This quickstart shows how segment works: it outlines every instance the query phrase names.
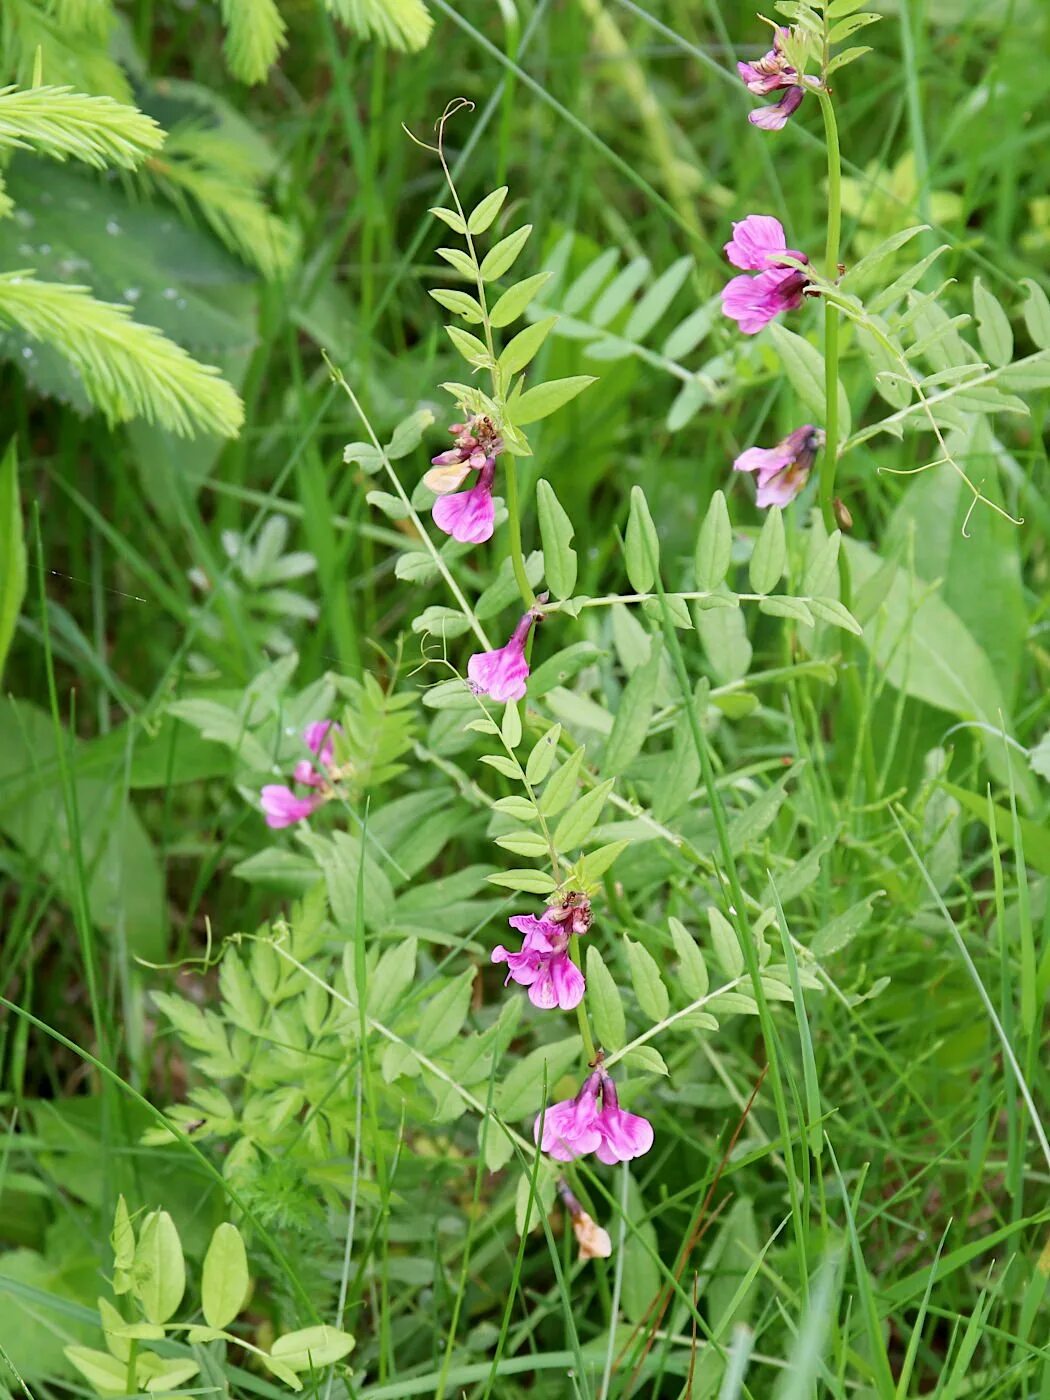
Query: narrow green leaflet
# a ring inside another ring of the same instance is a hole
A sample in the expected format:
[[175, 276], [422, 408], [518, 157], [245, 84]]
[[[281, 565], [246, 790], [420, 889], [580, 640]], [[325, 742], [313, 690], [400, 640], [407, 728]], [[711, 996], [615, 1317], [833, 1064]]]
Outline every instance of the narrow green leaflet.
[[679, 960], [679, 977], [684, 990], [691, 999], [696, 1000], [707, 995], [709, 988], [709, 974], [701, 951], [697, 943], [687, 929], [677, 918], [671, 917], [669, 923], [675, 950]]
[[984, 286], [979, 276], [975, 277], [973, 283], [974, 308], [977, 320], [977, 332], [982, 354], [991, 365], [999, 367], [1009, 364], [1013, 353], [1013, 334], [1008, 315], [996, 298]]
[[542, 477], [536, 485], [537, 512], [543, 550], [544, 576], [551, 591], [557, 599], [565, 599], [571, 596], [577, 580], [577, 555], [570, 545], [575, 533], [573, 524], [558, 500], [554, 488]]
[[727, 975], [731, 978], [741, 976], [744, 971], [744, 959], [735, 930], [722, 913], [712, 905], [707, 909], [712, 943], [716, 959]]
[[651, 637], [649, 658], [634, 671], [625, 687], [615, 714], [612, 731], [606, 745], [602, 767], [605, 774], [615, 776], [623, 772], [640, 752], [646, 740], [656, 700], [663, 646], [661, 637], [656, 633]]
[[528, 326], [511, 339], [499, 357], [498, 363], [500, 371], [508, 378], [526, 367], [541, 347], [557, 320], [557, 316], [550, 316]]
[[353, 1336], [339, 1329], [324, 1324], [285, 1334], [275, 1340], [271, 1348], [270, 1356], [295, 1372], [319, 1370], [340, 1360], [350, 1352], [356, 1344]]
[[1025, 289], [1026, 299], [1022, 307], [1026, 327], [1034, 343], [1041, 349], [1050, 349], [1050, 300], [1038, 283], [1031, 279], [1022, 279], [1021, 286]]
[[[768, 328], [788, 379], [805, 406], [812, 412], [819, 426], [826, 421], [824, 383], [824, 359], [822, 353], [806, 339], [773, 321]], [[851, 416], [848, 398], [840, 381], [838, 388], [838, 407], [839, 429], [843, 437], [848, 437], [851, 430]]]
[[621, 996], [615, 979], [606, 965], [596, 945], [592, 942], [588, 944], [586, 962], [587, 1002], [598, 1040], [602, 1048], [607, 1052], [619, 1049], [626, 1043], [626, 1022]]
[[533, 387], [509, 400], [508, 409], [511, 421], [516, 426], [521, 427], [547, 417], [569, 402], [596, 380], [594, 376], [581, 375], [554, 380]]
[[508, 192], [508, 186], [502, 186], [485, 196], [474, 208], [467, 219], [467, 229], [472, 236], [480, 234], [487, 230], [497, 217], [502, 207]]
[[493, 327], [502, 328], [520, 317], [545, 284], [552, 278], [552, 272], [542, 272], [524, 279], [510, 287], [498, 299], [490, 311], [490, 321]]
[[731, 560], [732, 536], [730, 519], [724, 493], [718, 489], [712, 498], [698, 536], [694, 560], [694, 567], [697, 590], [707, 591], [716, 589], [725, 579]]
[[624, 940], [629, 962], [632, 983], [641, 1009], [656, 1022], [663, 1020], [669, 1012], [669, 995], [655, 960], [645, 947], [625, 936]]
[[178, 1308], [185, 1290], [185, 1265], [179, 1236], [171, 1216], [166, 1211], [154, 1211], [147, 1216], [141, 1230], [131, 1272], [133, 1292], [141, 1304], [147, 1319], [154, 1323], [166, 1323]]
[[597, 822], [613, 785], [611, 778], [587, 793], [570, 807], [561, 818], [553, 834], [553, 842], [558, 852], [568, 852], [581, 846]]
[[18, 489], [16, 445], [12, 439], [0, 464], [0, 676], [13, 636], [26, 589], [26, 554]]
[[624, 544], [625, 568], [632, 587], [639, 593], [648, 593], [652, 589], [659, 560], [659, 541], [644, 492], [640, 486], [636, 485], [631, 490], [629, 515]]
[[[547, 777], [553, 764], [561, 734], [561, 724], [555, 724], [537, 741], [530, 753], [526, 764], [525, 773], [527, 782], [532, 786], [538, 785]], [[532, 803], [527, 803], [530, 818], [532, 814]]]
[[219, 1329], [227, 1327], [236, 1317], [244, 1305], [250, 1285], [246, 1253], [242, 1236], [236, 1226], [228, 1222], [219, 1225], [213, 1234], [203, 1265], [201, 1288], [202, 1309], [206, 1320], [211, 1327]]
[[487, 282], [495, 280], [507, 272], [517, 259], [532, 231], [532, 225], [527, 224], [510, 234], [495, 245], [481, 262], [480, 270], [483, 280]]
[[755, 593], [764, 595], [770, 593], [783, 575], [787, 562], [787, 549], [781, 509], [773, 505], [769, 510], [753, 551], [749, 566], [749, 577]]

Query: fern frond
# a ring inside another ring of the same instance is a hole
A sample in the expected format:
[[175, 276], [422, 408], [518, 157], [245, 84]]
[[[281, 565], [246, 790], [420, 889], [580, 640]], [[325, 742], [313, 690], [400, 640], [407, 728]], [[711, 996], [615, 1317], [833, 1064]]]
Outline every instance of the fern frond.
[[0, 90], [0, 147], [30, 149], [58, 160], [73, 157], [99, 169], [111, 165], [133, 168], [164, 143], [165, 132], [152, 118], [133, 107], [118, 103], [109, 97], [80, 94], [66, 86], [45, 86], [23, 89], [8, 87]]
[[268, 278], [280, 276], [293, 265], [297, 252], [297, 237], [293, 228], [269, 209], [255, 182], [253, 164], [238, 145], [214, 131], [188, 126], [171, 133], [162, 157], [151, 162], [149, 172], [162, 192], [182, 209], [191, 203], [220, 239]]
[[96, 300], [88, 288], [40, 281], [25, 272], [0, 275], [0, 325], [14, 326], [32, 338], [45, 342], [66, 358], [79, 373], [86, 394], [113, 424], [140, 416], [184, 437], [198, 429], [226, 436], [236, 436], [245, 416], [240, 398], [215, 367], [202, 365], [155, 328], [132, 320], [129, 307]]
[[326, 0], [326, 7], [353, 30], [365, 36], [372, 36], [398, 50], [414, 52], [424, 48], [430, 36], [434, 22], [422, 0]]
[[[131, 104], [131, 90], [123, 70], [110, 56], [106, 44], [100, 43], [94, 27], [104, 22], [107, 30], [112, 16], [108, 5], [102, 6], [89, 0], [66, 0], [48, 10], [30, 0], [2, 0], [0, 7], [5, 77], [15, 78], [23, 87], [34, 87], [34, 72], [39, 61], [43, 75], [49, 83], [69, 87], [79, 92], [107, 95], [121, 102]], [[71, 9], [75, 23], [64, 22], [66, 7]], [[88, 20], [94, 14], [94, 24]]]
[[227, 66], [234, 77], [247, 84], [256, 84], [264, 81], [286, 43], [286, 25], [274, 0], [222, 0], [222, 17], [227, 29], [224, 51]]
[[110, 0], [50, 0], [49, 9], [59, 27], [66, 32], [73, 32], [98, 40], [106, 40], [114, 21], [114, 13]]

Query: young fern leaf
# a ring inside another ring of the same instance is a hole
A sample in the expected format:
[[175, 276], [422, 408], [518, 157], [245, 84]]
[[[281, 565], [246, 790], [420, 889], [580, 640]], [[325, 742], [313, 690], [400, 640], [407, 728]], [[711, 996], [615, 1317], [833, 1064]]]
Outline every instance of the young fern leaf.
[[286, 24], [274, 0], [222, 0], [222, 17], [227, 29], [223, 52], [228, 68], [236, 79], [251, 85], [263, 82], [286, 44]]
[[422, 0], [325, 0], [327, 9], [354, 31], [365, 36], [371, 36], [400, 51], [417, 52], [427, 44], [434, 22]]
[[41, 282], [24, 273], [0, 274], [0, 326], [13, 326], [57, 349], [80, 374], [86, 394], [113, 424], [141, 416], [181, 436], [192, 436], [197, 429], [229, 437], [236, 436], [243, 422], [244, 410], [238, 395], [214, 367], [203, 365], [153, 327], [132, 321], [130, 307], [96, 300], [88, 288]]
[[45, 86], [28, 89], [9, 87], [0, 90], [0, 149], [22, 148], [63, 161], [71, 157], [98, 168], [115, 165], [132, 169], [164, 143], [164, 131], [150, 116], [106, 96], [92, 96], [76, 92], [67, 86]]
[[256, 170], [247, 163], [238, 145], [214, 131], [188, 125], [171, 133], [161, 156], [150, 162], [149, 174], [154, 185], [185, 214], [195, 209], [216, 235], [228, 247], [270, 279], [283, 275], [294, 265], [298, 244], [295, 230], [268, 208], [256, 185]]

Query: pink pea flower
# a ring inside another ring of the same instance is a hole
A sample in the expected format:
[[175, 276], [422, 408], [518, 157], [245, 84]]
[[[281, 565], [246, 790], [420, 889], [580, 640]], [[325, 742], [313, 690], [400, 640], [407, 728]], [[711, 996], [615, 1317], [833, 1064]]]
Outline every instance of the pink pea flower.
[[[586, 1080], [575, 1098], [554, 1105], [536, 1119], [533, 1133], [544, 1151], [557, 1160], [569, 1161], [593, 1151], [605, 1165], [630, 1160], [649, 1151], [655, 1141], [652, 1126], [645, 1118], [620, 1109], [614, 1084], [607, 1072], [600, 1065]], [[599, 1092], [602, 1099], [601, 1110], [597, 1105]], [[542, 1140], [539, 1134], [542, 1120]]]
[[749, 123], [766, 130], [780, 130], [801, 103], [804, 95], [801, 79], [796, 69], [789, 63], [782, 49], [783, 41], [791, 32], [787, 27], [777, 27], [774, 34], [773, 48], [754, 62], [738, 62], [737, 67], [741, 79], [752, 93], [763, 96], [779, 90], [786, 90], [778, 103], [752, 111], [748, 116]]
[[757, 488], [756, 504], [761, 508], [772, 506], [785, 506], [799, 494], [805, 485], [813, 465], [817, 453], [824, 445], [825, 435], [822, 430], [806, 424], [794, 431], [773, 448], [750, 447], [734, 460], [734, 471], [756, 472]]
[[498, 702], [516, 701], [524, 696], [530, 669], [524, 654], [526, 640], [533, 625], [540, 618], [540, 612], [531, 609], [519, 621], [506, 645], [499, 649], [472, 654], [468, 662], [468, 677], [475, 694], [485, 693]]
[[534, 1137], [548, 1155], [559, 1161], [570, 1161], [594, 1151], [601, 1145], [602, 1137], [598, 1124], [597, 1097], [600, 1085], [601, 1072], [596, 1070], [585, 1081], [575, 1098], [554, 1104], [535, 1119]]
[[782, 312], [795, 309], [801, 304], [808, 278], [805, 272], [781, 263], [785, 256], [804, 263], [808, 262], [806, 255], [796, 250], [788, 249], [782, 224], [771, 216], [749, 215], [743, 220], [733, 224], [733, 237], [725, 245], [726, 257], [735, 266], [758, 274], [754, 276], [742, 275], [731, 279], [722, 292], [722, 309], [726, 316], [737, 321], [743, 334], [754, 334]]
[[299, 798], [287, 785], [266, 785], [261, 790], [261, 806], [268, 826], [273, 829], [278, 829], [293, 825], [311, 815], [323, 801], [322, 797], [313, 793]]
[[[334, 721], [327, 719], [310, 723], [303, 732], [302, 738], [308, 748], [318, 759], [322, 770], [328, 771], [334, 763], [334, 745], [331, 738], [332, 734], [342, 732], [340, 728]], [[322, 785], [325, 779], [325, 771], [319, 771], [308, 759], [301, 759], [295, 766], [293, 773], [295, 780], [303, 784], [316, 787]]]
[[477, 484], [469, 490], [439, 497], [434, 503], [432, 510], [433, 520], [440, 529], [459, 542], [480, 544], [491, 538], [494, 529], [495, 511], [492, 490], [495, 472], [495, 458], [487, 458], [481, 469]]
[[566, 1011], [575, 1009], [582, 999], [585, 989], [584, 977], [569, 955], [568, 948], [571, 932], [561, 923], [546, 918], [525, 915], [511, 917], [507, 922], [524, 935], [521, 950], [515, 954], [499, 944], [491, 954], [492, 963], [507, 963], [508, 971], [505, 985], [512, 980], [528, 989], [529, 1000], [540, 1009], [552, 1009], [557, 1006]]
[[484, 415], [477, 415], [467, 423], [454, 423], [448, 428], [454, 439], [454, 446], [432, 458], [432, 470], [423, 475], [424, 484], [436, 493], [441, 494], [456, 490], [471, 470], [482, 470], [488, 459], [497, 457], [503, 450], [503, 440], [491, 419]]

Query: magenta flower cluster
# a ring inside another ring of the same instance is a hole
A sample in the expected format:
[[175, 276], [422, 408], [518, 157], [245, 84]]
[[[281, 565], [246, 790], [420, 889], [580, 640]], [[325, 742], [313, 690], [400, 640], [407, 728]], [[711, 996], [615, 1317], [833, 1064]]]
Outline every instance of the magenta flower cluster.
[[601, 1064], [586, 1079], [575, 1098], [554, 1104], [535, 1119], [534, 1136], [544, 1151], [557, 1160], [567, 1162], [594, 1153], [601, 1162], [608, 1164], [631, 1160], [648, 1152], [653, 1145], [654, 1135], [651, 1124], [645, 1118], [620, 1109], [614, 1082]]
[[[799, 309], [808, 290], [813, 290], [808, 272], [809, 259], [804, 252], [788, 248], [784, 227], [771, 215], [751, 214], [733, 225], [732, 238], [724, 245], [727, 260], [742, 273], [730, 279], [722, 291], [723, 314], [737, 323], [742, 334], [755, 335], [781, 314]], [[792, 432], [773, 448], [749, 447], [734, 460], [734, 470], [756, 474], [758, 507], [787, 506], [805, 486], [816, 456], [825, 443], [823, 431], [807, 423]], [[790, 30], [779, 25], [774, 32], [773, 48], [756, 60], [738, 63], [738, 73], [749, 91], [762, 96], [782, 90], [781, 101], [749, 113], [749, 122], [765, 130], [780, 130], [802, 102], [805, 86], [815, 82], [800, 75], [784, 53]]]
[[[433, 521], [444, 532], [461, 543], [483, 543], [493, 535], [495, 513], [493, 491], [496, 458], [503, 450], [503, 439], [490, 418], [478, 414], [466, 423], [454, 423], [448, 428], [454, 439], [454, 446], [432, 458], [432, 469], [424, 475], [424, 484], [439, 496], [432, 508]], [[478, 472], [476, 483], [466, 491], [457, 490], [471, 472]]]
[[302, 733], [302, 740], [316, 761], [304, 757], [297, 762], [293, 770], [293, 781], [309, 790], [303, 794], [297, 794], [289, 785], [273, 784], [264, 786], [261, 791], [261, 806], [268, 826], [277, 829], [293, 825], [307, 818], [332, 796], [331, 781], [334, 759], [333, 735], [341, 732], [339, 726], [329, 719], [311, 722]]

